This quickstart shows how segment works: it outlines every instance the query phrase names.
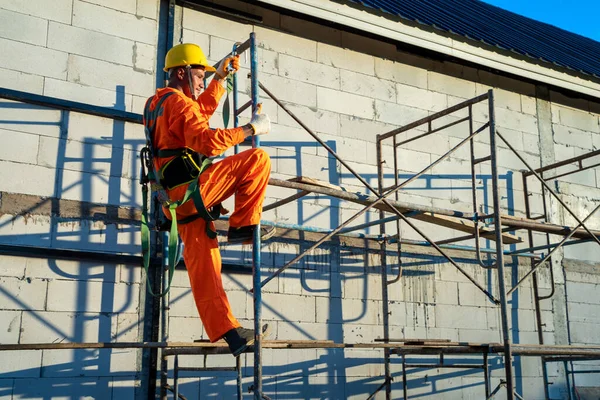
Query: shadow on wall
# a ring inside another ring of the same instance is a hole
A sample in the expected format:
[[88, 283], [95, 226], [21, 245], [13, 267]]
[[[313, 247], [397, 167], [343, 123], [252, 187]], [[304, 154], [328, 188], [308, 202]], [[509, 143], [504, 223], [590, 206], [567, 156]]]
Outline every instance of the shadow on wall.
[[[50, 203], [52, 212], [41, 232], [10, 232], [18, 218], [0, 220], [0, 243], [31, 245], [52, 248], [105, 251], [123, 254], [137, 254], [139, 250], [136, 240], [139, 226], [110, 225], [61, 217], [61, 199], [66, 198], [138, 208], [142, 194], [137, 182], [139, 165], [138, 154], [145, 141], [141, 138], [126, 138], [126, 122], [112, 121], [107, 135], [95, 131], [96, 123], [85, 131], [80, 114], [75, 125], [71, 112], [61, 111], [59, 121], [0, 121], [0, 126], [8, 130], [17, 125], [19, 130], [42, 137], [39, 127], [54, 126], [59, 135], [50, 136], [56, 147], [52, 196], [24, 211], [23, 215], [33, 214], [45, 203]], [[21, 278], [7, 278], [23, 286], [15, 291], [9, 283], [0, 287], [0, 297], [7, 308], [20, 311], [22, 330], [17, 337], [19, 343], [54, 342], [136, 341], [138, 336], [139, 268], [87, 262], [64, 264], [51, 259], [46, 262], [28, 264]], [[114, 350], [14, 352], [28, 367], [18, 367], [19, 363], [0, 366], [0, 396], [43, 397], [68, 397], [75, 398], [92, 393], [100, 398], [132, 398], [137, 375], [136, 351]], [[344, 398], [354, 395], [369, 395], [383, 382], [383, 357], [357, 356], [356, 352], [333, 349], [314, 352], [314, 360], [288, 363], [276, 368], [265, 366], [265, 394], [276, 393], [276, 398]], [[360, 323], [367, 313], [365, 301], [360, 310], [352, 310], [352, 318], [344, 317], [342, 293], [346, 272], [362, 273], [363, 288], [366, 299], [369, 288], [366, 272], [378, 267], [369, 256], [343, 247], [337, 239], [324, 246], [327, 254], [309, 256], [286, 272], [286, 279], [299, 279], [306, 295], [328, 292], [329, 308], [326, 338], [316, 337], [300, 323], [290, 323], [298, 332], [310, 339], [344, 341], [344, 323]], [[340, 199], [319, 196], [307, 196], [297, 202], [297, 224], [302, 225], [323, 225], [333, 228], [343, 222], [339, 213]], [[467, 378], [481, 371], [463, 370], [429, 377], [429, 370], [410, 369], [408, 385], [420, 397], [450, 391], [437, 383], [445, 379]], [[182, 384], [182, 393], [198, 391], [202, 396], [235, 392], [235, 377], [217, 375]], [[283, 148], [293, 155], [293, 170], [284, 171], [294, 176], [308, 175], [302, 156], [308, 147], [316, 150], [320, 145], [310, 142], [263, 142], [263, 146]], [[417, 254], [405, 254], [411, 261], [404, 264], [405, 280], [432, 273], [427, 267], [444, 261], [442, 257]], [[425, 185], [406, 191], [447, 190], [446, 186], [436, 187], [434, 181], [467, 180], [468, 175], [425, 175], [418, 180]], [[340, 187], [349, 175], [339, 172], [338, 163], [331, 155], [322, 169], [327, 174], [322, 179]], [[270, 265], [264, 265], [265, 271], [280, 267], [294, 256], [293, 252], [271, 253]], [[0, 107], [35, 112], [46, 108], [17, 103], [0, 103]], [[40, 284], [47, 294], [42, 306], [36, 306], [36, 294], [28, 285], [32, 282]], [[243, 251], [223, 248], [224, 258], [238, 261], [248, 256]], [[117, 87], [115, 109], [124, 109], [124, 87]], [[479, 175], [486, 208], [489, 198], [487, 176]], [[263, 306], [278, 318], [286, 319], [265, 296]], [[475, 386], [483, 392], [483, 381], [469, 384], [459, 380], [456, 391]], [[508, 203], [512, 202], [511, 174], [500, 177], [506, 180]], [[298, 250], [303, 251], [312, 245], [301, 233]], [[402, 388], [400, 372], [394, 372], [394, 391]], [[290, 164], [290, 156], [275, 156], [275, 161]], [[399, 371], [400, 358], [392, 358], [393, 371]], [[364, 178], [371, 183], [376, 183], [376, 175], [365, 173]], [[328, 286], [312, 287], [312, 281], [328, 281]], [[372, 366], [367, 373], [353, 371], [366, 365]], [[252, 366], [246, 366], [244, 376], [252, 377]], [[336, 150], [336, 141], [326, 141], [329, 146]], [[397, 265], [391, 264], [390, 271], [397, 269]], [[311, 206], [319, 202], [319, 210]]]

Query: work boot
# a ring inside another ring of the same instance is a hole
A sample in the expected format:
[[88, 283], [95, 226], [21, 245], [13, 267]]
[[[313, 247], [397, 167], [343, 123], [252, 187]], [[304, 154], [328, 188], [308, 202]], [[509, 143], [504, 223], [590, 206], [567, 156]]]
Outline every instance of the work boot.
[[[255, 340], [254, 334], [254, 330], [240, 327], [229, 330], [223, 337], [223, 338], [227, 343], [232, 354], [235, 357], [239, 356], [241, 353], [247, 350], [254, 344]], [[262, 330], [263, 337], [266, 337], [269, 333], [269, 328], [268, 324], [264, 324]]]
[[[228, 243], [233, 243], [252, 244], [253, 235], [256, 225], [250, 225], [237, 228], [231, 226], [228, 231]], [[269, 240], [275, 233], [276, 229], [272, 226], [261, 226], [261, 241]]]

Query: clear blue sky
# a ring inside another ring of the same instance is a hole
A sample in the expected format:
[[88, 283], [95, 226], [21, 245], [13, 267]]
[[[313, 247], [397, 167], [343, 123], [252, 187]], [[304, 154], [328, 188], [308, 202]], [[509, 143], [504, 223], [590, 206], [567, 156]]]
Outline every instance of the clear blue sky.
[[593, 39], [600, 42], [600, 0], [492, 0], [483, 0], [485, 2], [515, 13], [543, 22], [553, 25], [558, 27]]

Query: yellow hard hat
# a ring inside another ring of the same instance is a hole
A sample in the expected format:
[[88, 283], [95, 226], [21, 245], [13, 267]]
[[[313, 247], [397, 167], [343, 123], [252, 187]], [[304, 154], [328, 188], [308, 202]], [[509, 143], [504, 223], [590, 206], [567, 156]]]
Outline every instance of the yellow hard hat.
[[209, 65], [206, 57], [200, 47], [196, 44], [184, 43], [185, 44], [180, 44], [173, 47], [167, 52], [165, 59], [165, 64], [164, 71], [167, 72], [170, 68], [185, 66], [189, 65], [194, 66], [203, 66], [206, 72], [215, 72], [215, 68]]

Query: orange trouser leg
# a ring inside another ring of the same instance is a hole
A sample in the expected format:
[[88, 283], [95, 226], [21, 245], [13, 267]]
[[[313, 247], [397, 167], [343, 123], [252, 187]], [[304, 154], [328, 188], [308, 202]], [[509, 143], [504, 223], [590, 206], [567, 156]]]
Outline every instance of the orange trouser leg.
[[205, 229], [206, 221], [198, 219], [188, 224], [178, 225], [179, 233], [184, 244], [184, 258], [190, 281], [191, 288], [199, 314], [206, 332], [211, 342], [217, 341], [229, 330], [241, 326], [233, 314], [223, 286], [221, 276], [221, 258], [217, 239], [210, 239], [207, 235]]
[[244, 151], [236, 155], [230, 156], [219, 162], [214, 164], [201, 175], [201, 191], [203, 200], [208, 208], [235, 194], [235, 208], [229, 220], [230, 226], [237, 227], [258, 224], [260, 220], [265, 193], [267, 189], [271, 166], [269, 155], [263, 150], [259, 148]]
[[[205, 220], [199, 219], [188, 224], [178, 225], [180, 235], [185, 245], [184, 256], [196, 305], [209, 339], [214, 342], [219, 339], [229, 330], [241, 326], [233, 315], [221, 279], [221, 260], [217, 239], [209, 239], [205, 231]], [[230, 218], [230, 225], [236, 227], [257, 224], [260, 220], [263, 202], [270, 174], [270, 160], [267, 153], [260, 149], [251, 149], [226, 158], [214, 164], [203, 173], [200, 180], [202, 197], [205, 205], [209, 208], [235, 194], [235, 209]]]

